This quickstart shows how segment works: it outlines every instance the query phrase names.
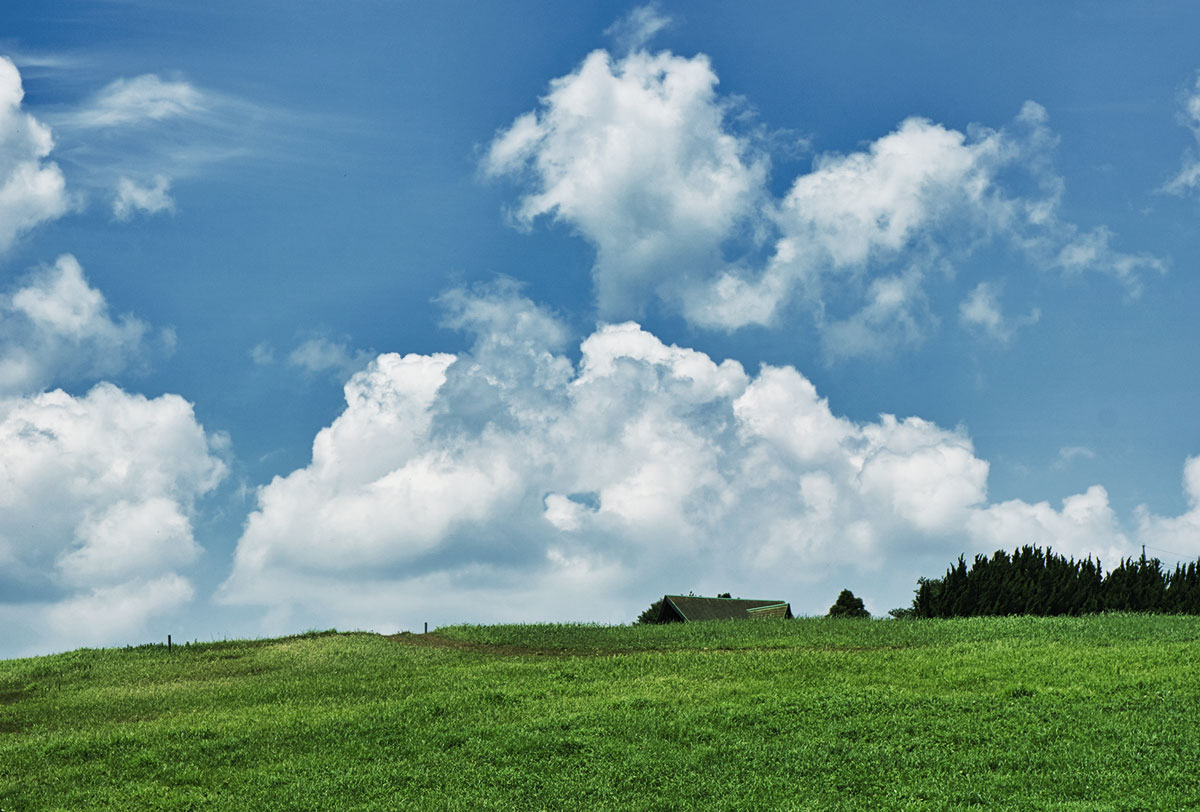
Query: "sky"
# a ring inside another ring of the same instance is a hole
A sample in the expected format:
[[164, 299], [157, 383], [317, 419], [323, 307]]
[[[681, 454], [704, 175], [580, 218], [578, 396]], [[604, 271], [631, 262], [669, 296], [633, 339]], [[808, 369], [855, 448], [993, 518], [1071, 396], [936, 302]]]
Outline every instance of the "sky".
[[156, 641], [253, 637], [335, 627], [389, 632], [465, 622], [628, 622], [664, 592], [788, 599], [797, 614], [821, 614], [848, 587], [878, 616], [910, 603], [918, 577], [939, 577], [956, 558], [1035, 544], [1110, 567], [1144, 549], [1170, 566], [1200, 557], [1200, 229], [1200, 12], [1192, 3], [820, 3], [286, 2], [10, 1], [0, 13], [0, 657]]

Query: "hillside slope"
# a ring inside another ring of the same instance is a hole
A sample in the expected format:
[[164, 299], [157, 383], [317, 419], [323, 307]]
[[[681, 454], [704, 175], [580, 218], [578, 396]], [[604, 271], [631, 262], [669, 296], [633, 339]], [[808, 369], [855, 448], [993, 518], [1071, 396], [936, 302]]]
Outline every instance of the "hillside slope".
[[427, 636], [319, 633], [273, 640], [79, 651], [48, 657], [0, 662], [0, 810], [185, 809], [224, 810], [562, 809], [1031, 810], [1175, 810], [1200, 806], [1200, 621], [1183, 617], [1107, 615], [1078, 618], [987, 618], [941, 621], [796, 621], [720, 622], [662, 627], [525, 626], [449, 627]]

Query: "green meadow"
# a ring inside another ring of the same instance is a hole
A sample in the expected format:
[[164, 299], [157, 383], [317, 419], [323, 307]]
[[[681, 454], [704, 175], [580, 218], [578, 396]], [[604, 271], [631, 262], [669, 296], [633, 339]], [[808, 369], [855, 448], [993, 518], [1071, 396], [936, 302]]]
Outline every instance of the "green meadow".
[[46, 657], [0, 661], [0, 811], [40, 810], [864, 810], [1176, 810], [1200, 808], [1200, 618], [1113, 614], [1069, 618], [979, 618], [909, 621], [805, 619], [620, 627], [576, 625], [463, 626], [392, 638], [366, 633], [313, 633], [281, 639], [78, 651]]

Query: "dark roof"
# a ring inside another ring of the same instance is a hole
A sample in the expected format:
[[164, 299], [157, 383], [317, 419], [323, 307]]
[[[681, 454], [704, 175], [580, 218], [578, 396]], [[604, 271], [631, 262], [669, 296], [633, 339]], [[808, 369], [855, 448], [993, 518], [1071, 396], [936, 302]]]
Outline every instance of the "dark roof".
[[665, 595], [659, 619], [666, 620], [676, 619], [690, 621], [729, 619], [745, 619], [755, 617], [791, 617], [790, 605], [784, 601], [774, 600]]

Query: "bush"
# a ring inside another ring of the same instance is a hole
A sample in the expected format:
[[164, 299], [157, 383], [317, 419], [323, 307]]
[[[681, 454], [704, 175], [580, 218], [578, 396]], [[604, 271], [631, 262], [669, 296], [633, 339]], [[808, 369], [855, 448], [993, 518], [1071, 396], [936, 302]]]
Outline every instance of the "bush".
[[870, 614], [861, 599], [854, 596], [850, 590], [844, 589], [839, 595], [836, 601], [831, 607], [828, 614], [829, 617], [859, 618], [869, 618]]

